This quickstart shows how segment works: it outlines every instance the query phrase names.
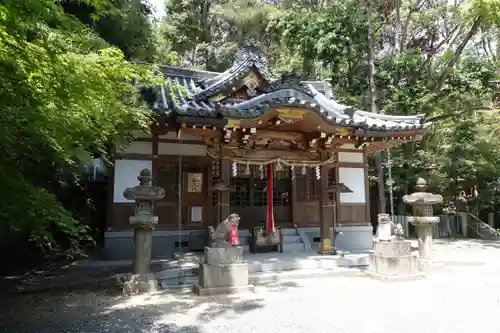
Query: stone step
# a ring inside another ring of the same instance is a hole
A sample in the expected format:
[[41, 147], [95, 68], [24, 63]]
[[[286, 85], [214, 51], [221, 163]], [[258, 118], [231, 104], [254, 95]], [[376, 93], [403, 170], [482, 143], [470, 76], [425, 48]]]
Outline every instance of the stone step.
[[283, 240], [284, 244], [298, 243], [302, 243], [302, 240], [300, 236], [298, 235], [294, 236], [290, 236], [286, 235], [288, 236], [283, 236]]
[[185, 263], [179, 265], [176, 267], [170, 267], [166, 269], [159, 271], [155, 272], [155, 277], [159, 280], [166, 280], [176, 278], [180, 276], [198, 275], [199, 271], [199, 264], [195, 263]]
[[298, 233], [296, 229], [294, 228], [285, 228], [281, 230], [283, 231], [282, 232], [283, 236], [298, 236]]
[[305, 250], [305, 244], [303, 243], [284, 243], [283, 248], [284, 252], [296, 252]]
[[249, 274], [264, 272], [277, 272], [295, 270], [320, 269], [334, 269], [340, 267], [366, 267], [369, 263], [369, 254], [352, 254], [350, 255], [346, 255], [342, 257], [338, 256], [324, 256], [320, 258], [315, 257], [315, 258], [299, 260], [277, 261], [272, 260], [261, 262], [253, 262], [249, 261]]
[[[273, 256], [260, 262], [248, 260], [248, 268], [250, 279], [250, 283], [258, 284], [271, 282], [280, 280], [293, 279], [321, 276], [333, 276], [355, 274], [359, 274], [369, 263], [369, 254], [349, 254], [342, 256], [324, 256], [294, 260], [276, 260]], [[193, 283], [197, 281], [200, 267], [193, 263], [183, 263], [180, 267], [172, 268], [156, 273], [162, 289], [185, 290]]]
[[198, 282], [198, 276], [183, 276], [179, 278], [176, 278], [159, 280], [159, 284], [161, 289], [166, 290], [173, 291], [173, 292], [185, 290], [186, 288], [189, 290], [191, 289], [194, 283]]

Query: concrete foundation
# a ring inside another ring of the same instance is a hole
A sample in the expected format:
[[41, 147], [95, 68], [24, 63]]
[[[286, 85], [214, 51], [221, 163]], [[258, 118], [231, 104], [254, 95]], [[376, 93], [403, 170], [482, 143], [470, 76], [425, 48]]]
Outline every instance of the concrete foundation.
[[249, 275], [248, 264], [242, 261], [242, 247], [205, 247], [205, 252], [204, 263], [200, 264], [199, 281], [194, 286], [194, 291], [199, 295], [226, 294], [247, 291], [253, 288], [249, 283]]
[[[155, 230], [152, 234], [152, 259], [171, 259], [176, 252], [189, 252], [193, 251], [200, 252], [204, 251], [207, 235], [205, 230], [189, 230], [175, 231]], [[365, 252], [370, 251], [373, 247], [373, 228], [370, 226], [343, 226], [337, 228], [337, 250], [347, 252]], [[132, 231], [114, 231], [105, 233], [105, 241], [103, 250], [98, 259], [113, 260], [129, 260], [133, 258], [134, 254], [134, 240]], [[296, 252], [306, 250], [317, 250], [319, 243], [315, 241], [319, 239], [319, 227], [304, 227], [306, 228], [288, 229], [283, 229], [284, 237], [284, 252]], [[239, 230], [240, 241], [241, 245], [245, 252], [248, 247], [248, 230]], [[333, 235], [333, 229], [330, 227], [330, 234]], [[295, 238], [299, 239], [297, 244]]]
[[205, 263], [212, 266], [224, 265], [233, 264], [241, 264], [243, 259], [243, 249], [240, 247], [231, 247], [225, 248], [221, 247], [219, 248], [215, 247], [211, 247], [205, 246]]
[[411, 280], [423, 278], [423, 274], [419, 273], [419, 264], [417, 256], [411, 254], [410, 241], [392, 241], [388, 242], [376, 241], [374, 243], [374, 253], [370, 255], [369, 262], [369, 269], [366, 274], [382, 280]]

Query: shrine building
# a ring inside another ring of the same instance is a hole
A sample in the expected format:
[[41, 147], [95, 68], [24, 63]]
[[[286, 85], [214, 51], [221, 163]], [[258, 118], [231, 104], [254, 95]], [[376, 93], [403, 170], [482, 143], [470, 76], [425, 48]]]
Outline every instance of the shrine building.
[[350, 251], [371, 249], [373, 228], [370, 219], [370, 205], [367, 155], [409, 141], [420, 140], [424, 129], [423, 116], [391, 116], [362, 111], [336, 102], [327, 81], [301, 81], [296, 78], [276, 77], [268, 70], [266, 57], [254, 42], [248, 42], [236, 53], [233, 65], [223, 73], [219, 73], [165, 66], [160, 67], [167, 83], [154, 89], [143, 89], [143, 95], [147, 100], [155, 118], [151, 134], [137, 133], [134, 140], [128, 147], [114, 151], [114, 168], [110, 173], [110, 188], [108, 216], [104, 242], [107, 258], [130, 259], [133, 253], [133, 232], [127, 218], [134, 213], [134, 203], [123, 196], [125, 188], [137, 185], [139, 172], [146, 167], [152, 170], [154, 185], [164, 187], [167, 195], [157, 203], [155, 210], [159, 222], [153, 234], [153, 258], [169, 257], [180, 248], [184, 251], [202, 251], [206, 241], [208, 225], [215, 226], [231, 213], [240, 214], [240, 235], [243, 246], [249, 229], [259, 226], [271, 231], [278, 227], [284, 232], [284, 252], [330, 247], [331, 229], [334, 224], [338, 233], [337, 248]]

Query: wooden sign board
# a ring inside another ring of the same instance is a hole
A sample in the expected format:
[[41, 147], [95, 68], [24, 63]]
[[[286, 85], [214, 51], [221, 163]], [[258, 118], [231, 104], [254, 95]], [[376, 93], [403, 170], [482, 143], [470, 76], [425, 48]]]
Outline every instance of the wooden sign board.
[[199, 206], [190, 206], [189, 209], [189, 220], [190, 224], [201, 224], [203, 220], [203, 207]]
[[238, 119], [228, 119], [227, 122], [227, 127], [230, 128], [236, 129], [240, 128], [240, 120]]
[[188, 174], [187, 187], [187, 192], [190, 193], [201, 193], [202, 191], [202, 184], [203, 174], [201, 173], [190, 173]]
[[336, 134], [338, 135], [345, 136], [349, 136], [350, 134], [348, 129], [346, 128], [337, 128], [336, 130]]
[[289, 108], [279, 108], [281, 109], [277, 109], [279, 116], [283, 118], [294, 119], [303, 119], [304, 111], [299, 109]]

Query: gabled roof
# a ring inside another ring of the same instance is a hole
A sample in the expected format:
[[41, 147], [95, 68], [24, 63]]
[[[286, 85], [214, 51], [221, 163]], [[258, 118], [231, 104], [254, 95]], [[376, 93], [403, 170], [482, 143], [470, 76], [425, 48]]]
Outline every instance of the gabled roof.
[[[161, 86], [159, 96], [154, 108], [161, 114], [167, 114], [174, 113], [185, 116], [206, 117], [254, 118], [260, 116], [270, 109], [281, 107], [295, 107], [309, 110], [316, 113], [325, 119], [330, 125], [354, 127], [364, 131], [394, 132], [423, 129], [424, 115], [408, 116], [391, 116], [362, 111], [342, 104], [329, 97], [331, 93], [329, 84], [324, 81], [301, 81], [296, 78], [276, 80], [269, 72], [267, 68], [267, 59], [253, 42], [244, 45], [237, 53], [236, 58], [231, 68], [222, 73], [218, 73], [163, 66], [162, 70], [165, 76], [168, 87]], [[211, 101], [208, 97], [230, 88], [239, 80], [249, 73], [254, 68], [267, 81], [268, 86], [263, 93], [248, 100], [235, 102], [219, 101]]]

